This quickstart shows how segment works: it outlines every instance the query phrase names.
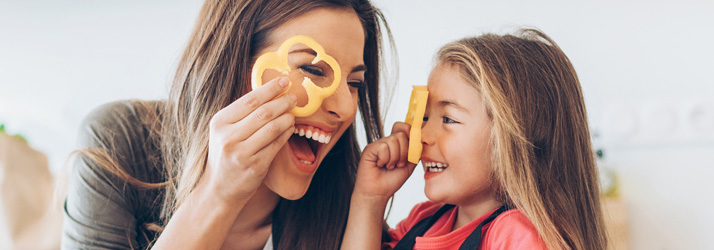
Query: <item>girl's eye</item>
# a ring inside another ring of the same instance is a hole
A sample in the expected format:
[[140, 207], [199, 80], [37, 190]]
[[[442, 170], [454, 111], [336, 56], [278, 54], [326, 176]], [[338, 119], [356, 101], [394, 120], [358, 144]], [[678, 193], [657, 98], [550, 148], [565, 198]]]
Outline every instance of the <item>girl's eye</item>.
[[446, 116], [443, 116], [443, 123], [458, 123], [458, 122]]
[[300, 66], [299, 68], [303, 71], [316, 76], [324, 76], [324, 75], [321, 69], [317, 67], [309, 66]]
[[351, 88], [352, 87], [359, 89], [363, 89], [365, 86], [365, 85], [364, 81], [358, 80], [354, 81], [348, 82], [348, 84]]

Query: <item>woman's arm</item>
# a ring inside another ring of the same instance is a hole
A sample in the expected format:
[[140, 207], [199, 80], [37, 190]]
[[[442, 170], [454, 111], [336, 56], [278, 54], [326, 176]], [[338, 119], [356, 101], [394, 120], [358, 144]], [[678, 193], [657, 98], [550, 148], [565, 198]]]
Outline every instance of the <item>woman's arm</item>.
[[350, 249], [381, 249], [381, 240], [385, 209], [388, 200], [404, 183], [412, 173], [416, 165], [407, 161], [409, 124], [398, 122], [393, 125], [392, 135], [369, 144], [362, 154], [358, 168], [356, 183], [351, 202], [348, 221], [341, 249], [345, 250]]
[[[219, 249], [237, 216], [259, 187], [275, 155], [293, 133], [294, 117], [287, 112], [296, 104], [292, 94], [274, 98], [282, 93], [287, 85], [286, 79], [280, 78], [269, 82], [263, 87], [245, 95], [215, 115], [211, 122], [208, 161], [204, 173], [197, 186], [171, 217], [155, 244], [153, 249]], [[131, 249], [142, 248], [155, 237], [139, 235], [145, 223], [157, 222], [158, 218], [144, 218], [161, 205], [162, 200], [148, 199], [143, 195], [145, 191], [110, 171], [111, 167], [83, 156], [75, 167], [68, 191], [65, 208], [65, 221], [62, 245], [64, 249]], [[153, 168], [146, 165], [151, 153], [144, 149], [146, 141], [142, 136], [145, 132], [137, 118], [136, 111], [125, 105], [112, 104], [94, 111], [86, 120], [80, 146], [86, 149], [100, 149], [108, 154], [117, 164], [113, 167], [126, 170], [126, 174], [142, 180], [151, 180], [162, 173], [146, 174]]]
[[131, 249], [140, 247], [137, 238], [137, 221], [134, 215], [131, 203], [120, 190], [115, 189], [112, 185], [113, 181], [100, 172], [92, 170], [88, 165], [83, 162], [74, 165], [74, 169], [72, 174], [64, 207], [64, 220], [63, 224], [62, 249]]
[[288, 85], [288, 78], [277, 78], [240, 98], [221, 110], [212, 117], [210, 124], [208, 156], [205, 171], [196, 188], [172, 216], [153, 249], [219, 249], [240, 212], [262, 184], [271, 162], [293, 133], [294, 115], [287, 113], [296, 105], [296, 98], [291, 94], [280, 95]]
[[189, 196], [187, 200], [176, 211], [152, 249], [219, 249], [223, 243], [232, 225], [245, 204], [228, 204], [217, 198], [204, 186], [199, 185]]

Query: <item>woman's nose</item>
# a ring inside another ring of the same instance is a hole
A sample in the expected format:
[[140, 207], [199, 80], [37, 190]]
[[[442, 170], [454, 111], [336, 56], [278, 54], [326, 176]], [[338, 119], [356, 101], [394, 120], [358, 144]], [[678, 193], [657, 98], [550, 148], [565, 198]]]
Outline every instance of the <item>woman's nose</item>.
[[346, 80], [342, 81], [334, 94], [324, 100], [321, 109], [322, 109], [342, 121], [349, 119], [356, 113], [356, 107], [351, 93]]

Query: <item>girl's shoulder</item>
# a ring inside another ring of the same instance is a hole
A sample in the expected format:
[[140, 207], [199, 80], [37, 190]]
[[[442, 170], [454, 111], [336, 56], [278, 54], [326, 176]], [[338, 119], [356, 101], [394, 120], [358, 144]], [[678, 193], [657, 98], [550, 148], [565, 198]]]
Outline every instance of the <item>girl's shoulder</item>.
[[420, 221], [432, 215], [444, 205], [444, 204], [434, 202], [430, 201], [426, 201], [417, 204], [413, 207], [408, 216], [397, 224], [395, 228], [390, 228], [387, 232], [389, 236], [389, 241], [383, 244], [383, 249], [390, 249], [394, 248], [401, 238], [415, 225]]
[[426, 201], [417, 204], [413, 207], [408, 216], [408, 217], [403, 220], [397, 225], [398, 229], [400, 226], [404, 227], [408, 230], [420, 221], [432, 215], [438, 211], [444, 204], [431, 201]]
[[517, 209], [512, 209], [502, 213], [491, 222], [489, 227], [485, 234], [482, 249], [548, 249], [542, 240], [536, 228], [526, 216]]

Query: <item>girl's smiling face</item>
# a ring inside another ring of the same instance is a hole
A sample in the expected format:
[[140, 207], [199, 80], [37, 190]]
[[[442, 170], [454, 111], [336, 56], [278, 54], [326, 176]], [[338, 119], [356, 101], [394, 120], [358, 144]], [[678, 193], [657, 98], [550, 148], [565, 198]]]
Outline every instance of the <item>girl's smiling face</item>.
[[425, 194], [432, 201], [461, 205], [475, 204], [495, 198], [491, 183], [491, 175], [492, 171], [490, 138], [492, 123], [489, 117], [481, 95], [474, 85], [464, 78], [461, 69], [448, 63], [440, 63], [432, 71], [428, 81], [429, 94], [422, 131], [422, 138], [423, 150], [421, 160], [425, 170]]

